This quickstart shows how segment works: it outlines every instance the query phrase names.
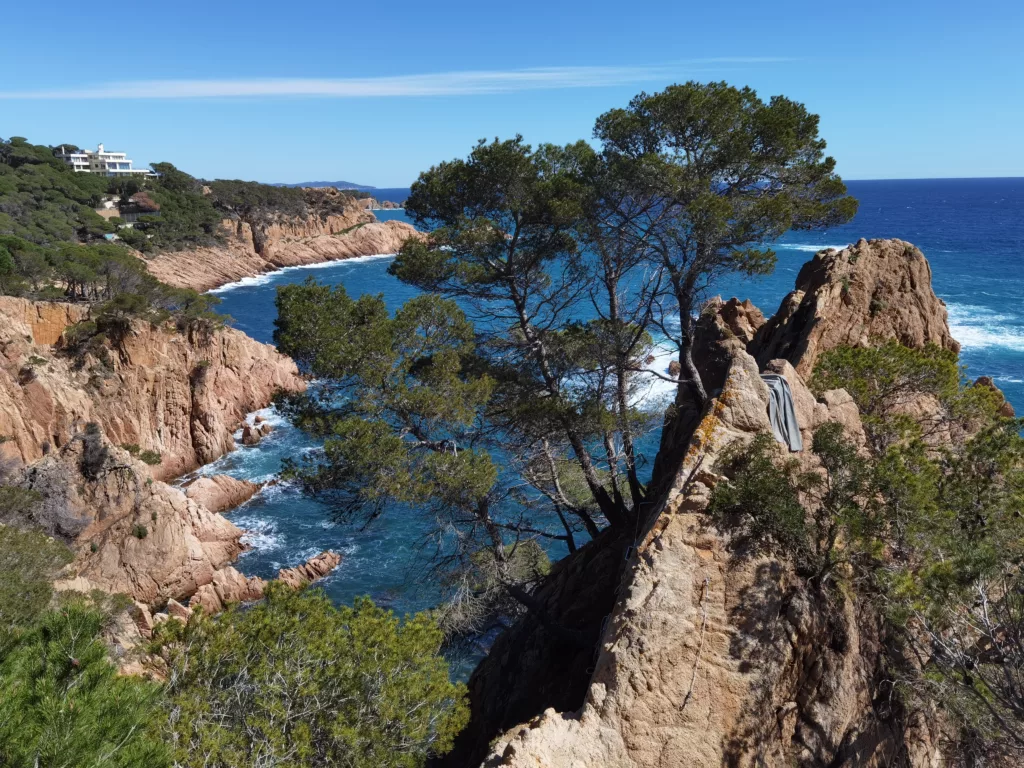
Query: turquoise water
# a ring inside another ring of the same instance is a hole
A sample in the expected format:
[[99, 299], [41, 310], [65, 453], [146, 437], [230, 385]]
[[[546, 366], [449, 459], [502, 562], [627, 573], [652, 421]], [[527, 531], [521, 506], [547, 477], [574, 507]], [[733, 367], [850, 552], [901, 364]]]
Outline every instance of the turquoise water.
[[[721, 295], [749, 297], [768, 315], [792, 287], [799, 268], [821, 247], [845, 245], [861, 237], [900, 237], [921, 247], [932, 263], [935, 290], [948, 304], [953, 335], [964, 344], [962, 358], [972, 376], [990, 374], [1019, 410], [1024, 410], [1024, 273], [1024, 179], [850, 182], [850, 191], [862, 201], [855, 221], [827, 232], [789, 234], [776, 245], [780, 261], [774, 276], [759, 280], [731, 280], [718, 287]], [[252, 549], [242, 555], [237, 566], [246, 574], [268, 577], [327, 548], [343, 553], [342, 565], [321, 584], [334, 600], [346, 602], [363, 593], [401, 613], [431, 607], [439, 596], [416, 544], [427, 531], [427, 525], [410, 510], [393, 510], [366, 527], [335, 522], [329, 505], [283, 484], [270, 487], [231, 514], [233, 521], [250, 532], [246, 538]], [[235, 326], [261, 341], [272, 341], [275, 287], [314, 276], [327, 284], [344, 284], [350, 294], [381, 293], [393, 309], [415, 292], [387, 275], [389, 257], [369, 257], [310, 268], [296, 268], [247, 280], [217, 292]], [[202, 470], [203, 474], [225, 473], [249, 479], [269, 480], [279, 471], [281, 459], [313, 449], [316, 444], [270, 410], [263, 412], [277, 427], [258, 447], [243, 447]], [[405, 219], [402, 211], [378, 211], [379, 219]]]

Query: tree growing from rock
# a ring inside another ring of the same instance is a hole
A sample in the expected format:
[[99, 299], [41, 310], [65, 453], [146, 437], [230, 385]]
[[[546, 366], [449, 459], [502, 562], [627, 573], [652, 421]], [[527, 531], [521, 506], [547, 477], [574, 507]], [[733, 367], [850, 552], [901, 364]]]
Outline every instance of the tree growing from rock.
[[657, 425], [641, 402], [659, 373], [650, 370], [655, 332], [674, 342], [684, 366], [678, 385], [702, 405], [707, 395], [691, 361], [692, 315], [707, 289], [729, 272], [762, 274], [775, 264], [768, 242], [788, 230], [842, 222], [856, 211], [817, 133], [817, 117], [781, 96], [764, 103], [749, 89], [691, 83], [635, 99], [628, 108], [603, 114], [595, 126], [601, 152], [586, 143], [532, 148], [519, 139], [478, 143], [466, 159], [445, 162], [420, 175], [405, 209], [430, 237], [406, 242], [389, 272], [430, 296], [414, 300], [389, 320], [382, 301], [353, 300], [314, 284], [280, 291], [277, 341], [283, 350], [332, 383], [307, 421], [331, 437], [324, 450], [299, 476], [366, 502], [393, 499], [432, 510], [446, 554], [454, 550], [461, 565], [486, 548], [509, 592], [523, 599], [523, 586], [509, 577], [516, 548], [525, 539], [559, 538], [574, 550], [579, 536], [594, 537], [604, 525], [634, 531], [652, 494], [642, 476], [651, 459], [637, 448], [642, 435]]

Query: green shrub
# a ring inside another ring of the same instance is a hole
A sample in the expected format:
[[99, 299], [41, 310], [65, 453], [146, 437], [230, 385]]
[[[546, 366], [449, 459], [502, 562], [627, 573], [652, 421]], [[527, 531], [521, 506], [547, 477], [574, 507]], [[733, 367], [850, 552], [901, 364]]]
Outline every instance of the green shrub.
[[136, 524], [133, 528], [132, 532], [135, 537], [140, 540], [145, 538], [148, 534], [148, 530], [146, 526], [142, 524]]
[[859, 558], [864, 551], [873, 552], [879, 516], [870, 500], [876, 488], [873, 467], [861, 457], [839, 423], [829, 422], [815, 430], [811, 448], [824, 472], [800, 472], [796, 460], [780, 457], [773, 437], [766, 433], [759, 434], [747, 449], [727, 456], [722, 469], [729, 479], [715, 487], [707, 511], [721, 526], [739, 531], [755, 551], [769, 552], [792, 560], [800, 573], [820, 588], [835, 580], [837, 567]]
[[23, 635], [10, 652], [0, 659], [0, 765], [24, 768], [39, 766], [92, 766], [108, 768], [162, 768], [169, 765], [167, 749], [159, 737], [161, 687], [132, 676], [119, 676], [100, 637], [104, 616], [80, 598], [42, 616], [38, 628]]
[[450, 683], [447, 664], [439, 654], [442, 634], [424, 614], [401, 621], [364, 598], [352, 607], [335, 608], [321, 591], [309, 590], [297, 593], [280, 585], [271, 585], [265, 602], [250, 609], [233, 608], [214, 620], [199, 614], [185, 626], [173, 622], [160, 627], [157, 641], [168, 655], [170, 665], [168, 742], [174, 745], [176, 763], [184, 768], [253, 768], [266, 765], [286, 765], [298, 768], [343, 765], [351, 768], [408, 767], [423, 766], [428, 755], [445, 752], [468, 718], [464, 686]]
[[157, 451], [147, 449], [142, 451], [138, 455], [139, 459], [148, 465], [153, 466], [159, 465], [162, 461], [162, 454]]
[[[990, 389], [967, 386], [955, 352], [930, 344], [920, 349], [910, 349], [893, 339], [871, 347], [840, 347], [827, 351], [817, 361], [810, 385], [816, 393], [837, 388], [845, 388], [857, 403], [872, 449], [879, 454], [895, 442], [910, 437], [941, 433], [946, 427], [955, 426], [964, 429], [968, 423], [992, 418], [999, 404], [998, 397]], [[914, 419], [906, 414], [922, 395], [935, 398], [940, 407], [923, 419]]]
[[[32, 625], [48, 605], [52, 595], [52, 582], [60, 568], [71, 560], [72, 554], [67, 547], [39, 532], [22, 530], [10, 525], [0, 525], [0, 570], [5, 576], [0, 582], [0, 658], [2, 658], [5, 646], [19, 633]], [[4, 496], [11, 504], [10, 494], [21, 489], [0, 488], [0, 505], [4, 504]]]

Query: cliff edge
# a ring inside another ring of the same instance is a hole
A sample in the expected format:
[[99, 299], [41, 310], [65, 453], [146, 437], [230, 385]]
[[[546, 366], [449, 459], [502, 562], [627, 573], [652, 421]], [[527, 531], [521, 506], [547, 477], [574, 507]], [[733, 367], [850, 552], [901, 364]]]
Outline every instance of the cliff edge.
[[89, 317], [86, 306], [0, 297], [0, 434], [7, 440], [0, 444], [0, 454], [29, 464], [68, 444], [90, 422], [96, 422], [112, 444], [159, 454], [159, 462], [150, 469], [155, 479], [177, 477], [234, 449], [233, 434], [248, 412], [267, 406], [277, 390], [302, 391], [306, 386], [291, 359], [233, 329], [178, 331], [171, 327], [133, 320], [129, 331], [114, 343], [109, 338], [76, 350], [61, 342], [66, 328]]
[[[932, 292], [928, 263], [916, 248], [900, 241], [862, 241], [846, 250], [821, 252], [800, 272], [796, 289], [768, 322], [750, 302], [716, 300], [703, 312], [695, 358], [713, 399], [691, 419], [685, 435], [677, 431], [679, 459], [667, 491], [635, 541], [612, 544], [598, 537], [556, 569], [557, 594], [578, 595], [597, 589], [587, 626], [600, 627], [594, 647], [566, 647], [529, 614], [500, 640], [469, 681], [474, 719], [445, 763], [546, 768], [692, 766], [799, 766], [940, 765], [941, 758], [928, 713], [897, 711], [879, 695], [883, 631], [878, 620], [852, 593], [844, 593], [833, 606], [821, 606], [821, 593], [807, 587], [786, 560], [750, 550], [703, 514], [716, 482], [717, 459], [769, 429], [769, 390], [759, 375], [768, 371], [783, 376], [790, 387], [805, 446], [810, 446], [813, 429], [829, 421], [839, 421], [850, 440], [865, 445], [858, 407], [843, 389], [813, 395], [805, 382], [819, 354], [840, 344], [866, 344], [874, 338], [896, 338], [909, 347], [933, 343], [959, 350], [947, 327], [944, 305]], [[584, 607], [548, 599], [549, 618], [571, 628]], [[808, 448], [793, 455], [803, 471], [817, 471], [817, 459]], [[533, 693], [518, 681], [544, 681]], [[499, 680], [514, 681], [506, 691], [492, 685]], [[605, 592], [609, 571], [621, 574]]]

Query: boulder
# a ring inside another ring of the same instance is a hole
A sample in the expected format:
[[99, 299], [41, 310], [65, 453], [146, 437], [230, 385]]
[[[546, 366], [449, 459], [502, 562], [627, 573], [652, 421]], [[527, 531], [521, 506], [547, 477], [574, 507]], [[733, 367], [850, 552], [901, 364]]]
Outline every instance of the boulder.
[[186, 487], [185, 492], [187, 497], [204, 507], [213, 512], [224, 512], [234, 508], [248, 500], [260, 490], [261, 485], [249, 481], [237, 479], [226, 475], [214, 475], [207, 477], [200, 477]]
[[242, 428], [242, 432], [241, 441], [243, 445], [250, 446], [257, 445], [263, 437], [263, 433], [257, 426], [246, 423]]
[[[210, 583], [200, 588], [189, 603], [191, 607], [201, 606], [207, 614], [218, 613], [234, 603], [249, 602], [262, 599], [268, 582], [258, 577], [247, 577], [240, 573], [233, 567], [228, 566], [215, 572]], [[327, 575], [341, 562], [341, 556], [335, 552], [325, 551], [311, 558], [307, 562], [293, 568], [281, 569], [278, 576], [279, 581], [294, 589], [298, 589]]]
[[133, 617], [142, 637], [148, 639], [152, 637], [152, 633], [155, 625], [149, 607], [144, 603], [138, 601], [134, 601], [132, 609], [132, 613]]
[[169, 617], [178, 619], [184, 622], [188, 621], [192, 614], [192, 610], [172, 598], [168, 600], [167, 607], [167, 613]]
[[327, 575], [341, 563], [341, 554], [329, 551], [325, 551], [309, 559], [305, 564], [288, 569], [280, 569], [278, 576], [278, 580], [293, 588], [298, 589]]
[[201, 606], [207, 614], [218, 613], [232, 603], [248, 602], [261, 599], [267, 583], [258, 577], [246, 577], [233, 567], [229, 566], [215, 572], [210, 583], [200, 588], [189, 602], [191, 607]]

